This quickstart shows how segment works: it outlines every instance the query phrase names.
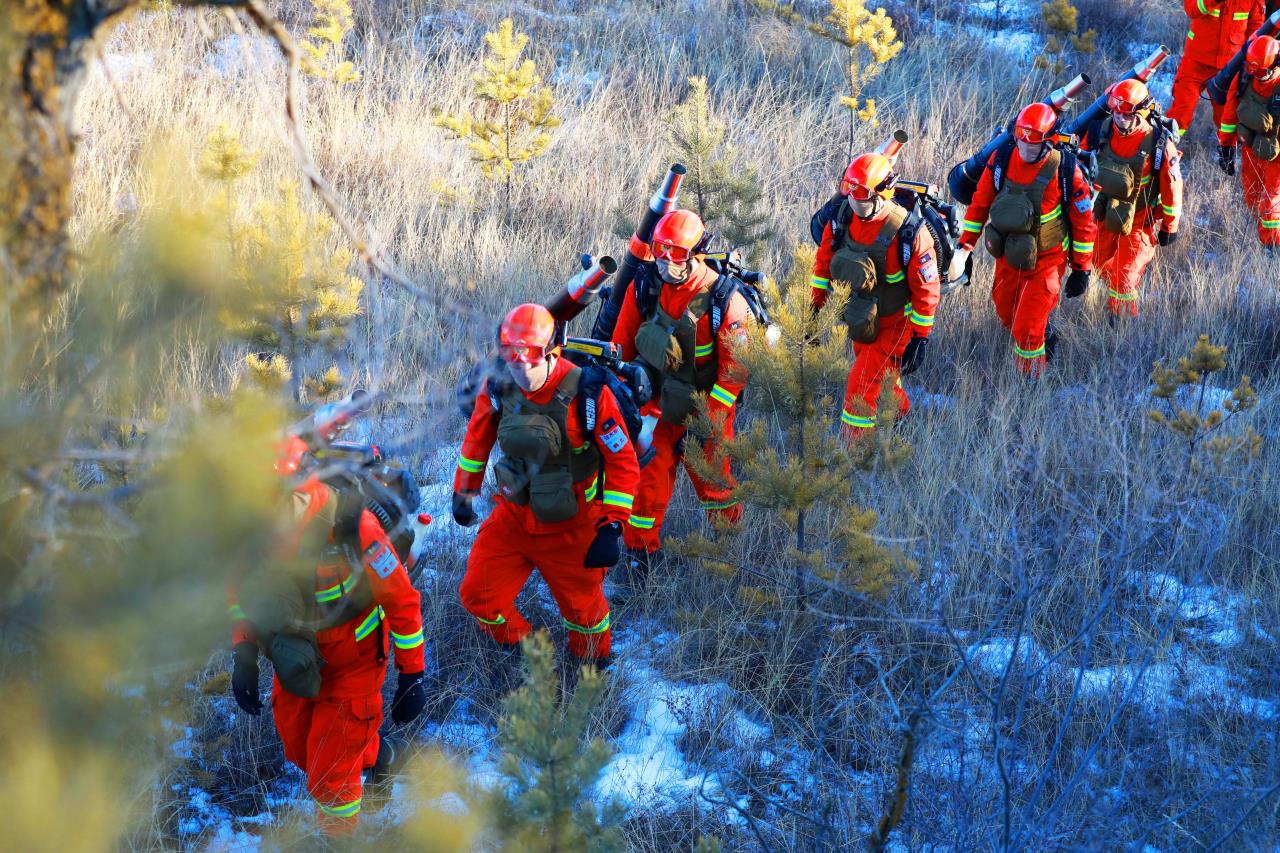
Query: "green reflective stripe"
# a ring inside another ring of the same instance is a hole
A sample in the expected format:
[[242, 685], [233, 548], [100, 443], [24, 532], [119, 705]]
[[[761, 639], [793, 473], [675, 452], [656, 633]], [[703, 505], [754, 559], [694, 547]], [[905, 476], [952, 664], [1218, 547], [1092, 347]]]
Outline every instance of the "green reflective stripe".
[[729, 509], [738, 505], [739, 501], [734, 499], [723, 501], [701, 501], [701, 508], [705, 511], [716, 511]]
[[1026, 359], [1037, 359], [1045, 355], [1045, 349], [1044, 344], [1034, 350], [1025, 350], [1015, 345], [1014, 352], [1018, 357]]
[[816, 276], [811, 276], [811, 285], [814, 289], [825, 290], [829, 290], [830, 280], [828, 279]]
[[1153, 176], [1149, 174], [1140, 179], [1140, 187], [1148, 186], [1151, 183]]
[[571, 622], [567, 618], [562, 621], [567, 630], [583, 634], [599, 634], [610, 629], [611, 623], [611, 613], [606, 613], [603, 619], [594, 626], [581, 626]]
[[628, 520], [628, 524], [633, 527], [640, 529], [653, 529], [656, 519], [653, 517], [642, 517], [632, 514]]
[[582, 445], [578, 447], [572, 449], [572, 454], [580, 454], [588, 450], [591, 446], [591, 442], [587, 441]]
[[1204, 0], [1197, 0], [1197, 7], [1202, 15], [1206, 15], [1210, 13], [1208, 9], [1204, 6]]
[[906, 276], [905, 270], [890, 274], [887, 274], [885, 278], [888, 284], [896, 284], [905, 280]]
[[1137, 292], [1127, 293], [1122, 293], [1109, 288], [1108, 293], [1110, 298], [1120, 301], [1137, 301], [1138, 297]]
[[356, 629], [355, 636], [357, 641], [362, 640], [371, 634], [377, 627], [385, 614], [380, 606], [376, 606]]
[[415, 648], [424, 644], [424, 637], [423, 630], [421, 629], [410, 635], [402, 635], [395, 632], [390, 632], [395, 647], [399, 649], [410, 649]]
[[[1249, 13], [1247, 12], [1237, 12], [1233, 14], [1233, 20], [1240, 21], [1247, 20]], [[1215, 11], [1215, 17], [1217, 14]]]
[[728, 407], [733, 406], [736, 400], [737, 395], [728, 391], [718, 384], [714, 384], [710, 392], [710, 396], [715, 400]]
[[341, 581], [336, 584], [328, 588], [315, 591], [315, 600], [319, 603], [326, 603], [341, 598], [344, 593], [344, 583]]
[[228, 607], [228, 614], [231, 620], [247, 620], [247, 616], [239, 604], [233, 604]]
[[854, 415], [846, 410], [842, 410], [841, 417], [843, 425], [864, 429], [872, 429], [876, 426], [874, 417], [868, 416], [867, 417]]
[[1280, 229], [1280, 219], [1274, 219], [1270, 220], [1261, 220], [1260, 224], [1263, 229]]
[[1180, 214], [1181, 208], [1162, 204], [1162, 209], [1165, 215], [1170, 216], [1176, 216]]
[[362, 799], [359, 798], [355, 800], [344, 804], [332, 806], [326, 805], [317, 801], [317, 806], [326, 814], [338, 817], [352, 817], [360, 813]]
[[505, 624], [507, 619], [502, 615], [500, 614], [493, 620], [486, 619], [477, 615], [475, 618], [480, 622], [486, 625], [495, 626], [499, 626]]
[[598, 474], [593, 477], [591, 482], [584, 491], [584, 500], [589, 503], [594, 500], [597, 495], [599, 486], [599, 476]]
[[1221, 124], [1219, 130], [1223, 133], [1235, 133], [1238, 128], [1238, 124]]
[[1041, 216], [1040, 220], [1042, 224], [1044, 224], [1052, 221], [1060, 216], [1062, 212], [1062, 206], [1059, 204], [1050, 212]]
[[695, 346], [695, 356], [700, 358], [709, 356], [714, 352], [715, 342], [713, 342], [703, 345], [699, 345]]
[[615, 506], [625, 508], [629, 510], [633, 507], [634, 497], [630, 494], [606, 489], [604, 492], [603, 503], [607, 506]]
[[963, 230], [966, 232], [976, 233], [982, 231], [982, 223], [966, 219], [963, 222]]
[[1072, 250], [1077, 253], [1091, 253], [1094, 249], [1094, 243], [1083, 243], [1072, 241]]
[[1187, 39], [1190, 40], [1194, 40], [1195, 36], [1194, 32], [1190, 30], [1189, 30], [1187, 34]]
[[916, 312], [912, 312], [910, 319], [913, 324], [923, 327], [933, 327], [935, 320], [935, 316], [924, 316]]
[[1068, 248], [1070, 241], [1069, 237], [1064, 237], [1061, 245], [1061, 249], [1065, 251]]
[[470, 473], [480, 473], [484, 471], [487, 460], [472, 460], [460, 455], [458, 465], [464, 471]]

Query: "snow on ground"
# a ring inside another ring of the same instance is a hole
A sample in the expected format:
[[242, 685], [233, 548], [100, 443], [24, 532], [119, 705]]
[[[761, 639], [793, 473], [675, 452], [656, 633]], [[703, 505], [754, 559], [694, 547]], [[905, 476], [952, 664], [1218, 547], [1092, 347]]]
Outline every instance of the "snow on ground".
[[[1184, 409], [1206, 415], [1215, 408], [1223, 408], [1231, 398], [1232, 390], [1210, 385], [1205, 386], [1202, 400], [1201, 389], [1198, 385], [1180, 387], [1175, 399], [1171, 401], [1176, 409]], [[1135, 395], [1134, 400], [1138, 405], [1165, 405], [1165, 400], [1152, 397], [1156, 386], [1152, 385]]]
[[136, 72], [148, 70], [154, 65], [154, 57], [148, 52], [114, 53], [108, 52], [103, 54], [100, 63], [93, 63], [90, 68], [90, 74], [101, 73], [104, 66], [108, 75], [116, 82], [123, 82]]
[[214, 42], [213, 49], [206, 59], [206, 66], [217, 75], [227, 77], [241, 76], [249, 70], [280, 64], [284, 62], [274, 42], [265, 36], [242, 37], [234, 34], [223, 37]]

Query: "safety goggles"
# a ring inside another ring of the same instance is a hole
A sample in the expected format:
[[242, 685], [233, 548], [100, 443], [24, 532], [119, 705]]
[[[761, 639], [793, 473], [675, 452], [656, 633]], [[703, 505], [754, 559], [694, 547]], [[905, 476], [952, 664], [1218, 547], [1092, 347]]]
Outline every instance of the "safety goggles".
[[849, 182], [842, 182], [842, 192], [850, 198], [856, 201], [870, 201], [878, 195], [877, 191], [874, 188]]
[[1014, 136], [1016, 140], [1035, 145], [1042, 144], [1048, 141], [1050, 134], [1038, 130], [1030, 127], [1019, 126], [1014, 128]]
[[521, 363], [534, 366], [542, 364], [546, 359], [546, 351], [542, 346], [514, 344], [512, 345], [502, 345], [499, 350], [502, 360], [510, 364]]
[[1111, 112], [1120, 115], [1133, 115], [1147, 106], [1147, 100], [1145, 99], [1141, 102], [1134, 102], [1127, 99], [1113, 98], [1108, 99], [1108, 106]]
[[691, 250], [673, 243], [665, 241], [655, 241], [652, 246], [652, 250], [656, 259], [678, 264], [686, 263], [693, 254]]

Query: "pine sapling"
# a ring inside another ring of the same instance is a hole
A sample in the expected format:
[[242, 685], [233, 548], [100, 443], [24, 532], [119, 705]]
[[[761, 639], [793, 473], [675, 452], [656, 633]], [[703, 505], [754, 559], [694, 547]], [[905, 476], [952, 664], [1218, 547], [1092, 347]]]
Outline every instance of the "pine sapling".
[[1097, 30], [1091, 29], [1083, 33], [1078, 32], [1078, 9], [1067, 0], [1052, 0], [1041, 4], [1041, 19], [1048, 34], [1041, 53], [1034, 60], [1035, 67], [1057, 74], [1063, 73], [1067, 65], [1065, 57], [1068, 46], [1078, 54], [1092, 54], [1096, 49]]
[[344, 58], [344, 42], [355, 26], [349, 0], [311, 0], [315, 11], [315, 18], [307, 33], [312, 39], [302, 39], [298, 42], [303, 50], [303, 70], [313, 77], [329, 80], [341, 85], [357, 81], [360, 75], [351, 61]]

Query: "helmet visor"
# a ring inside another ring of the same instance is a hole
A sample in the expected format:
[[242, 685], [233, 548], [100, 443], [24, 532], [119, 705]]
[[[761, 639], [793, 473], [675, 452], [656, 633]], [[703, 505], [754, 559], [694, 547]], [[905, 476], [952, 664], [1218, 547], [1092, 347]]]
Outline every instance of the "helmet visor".
[[1014, 132], [1015, 139], [1029, 144], [1043, 144], [1048, 140], [1049, 134], [1034, 128], [1022, 125], [1015, 127]]
[[1113, 95], [1108, 100], [1108, 106], [1111, 112], [1123, 115], [1131, 115], [1135, 113], [1142, 107], [1141, 103], [1135, 102], [1123, 97], [1118, 97]]
[[875, 189], [867, 186], [846, 181], [841, 188], [845, 190], [845, 195], [857, 201], [868, 201], [875, 197], [877, 193]]
[[545, 361], [546, 353], [543, 347], [525, 344], [505, 344], [500, 347], [500, 356], [506, 363], [520, 363], [532, 365], [538, 365]]
[[655, 241], [652, 245], [652, 250], [655, 258], [677, 264], [683, 264], [687, 262], [692, 254], [691, 250], [668, 241]]

